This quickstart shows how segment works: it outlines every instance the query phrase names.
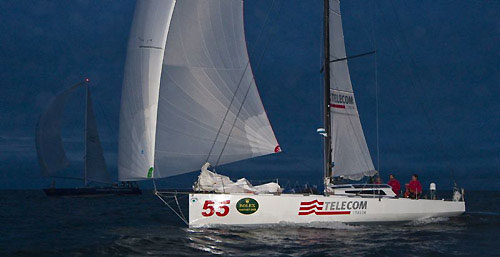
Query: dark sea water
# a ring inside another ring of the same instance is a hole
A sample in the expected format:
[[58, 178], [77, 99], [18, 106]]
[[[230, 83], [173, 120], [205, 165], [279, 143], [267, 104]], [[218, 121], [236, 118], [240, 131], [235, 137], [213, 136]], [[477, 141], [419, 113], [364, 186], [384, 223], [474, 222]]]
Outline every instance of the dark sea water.
[[211, 255], [284, 256], [500, 256], [500, 192], [467, 192], [467, 213], [461, 217], [448, 219], [439, 218], [401, 224], [377, 225], [314, 224], [309, 226], [280, 225], [250, 228], [246, 227], [227, 227], [196, 229], [189, 229], [150, 192], [146, 192], [141, 196], [85, 198], [48, 198], [40, 191], [0, 191], [0, 256], [207, 256]]

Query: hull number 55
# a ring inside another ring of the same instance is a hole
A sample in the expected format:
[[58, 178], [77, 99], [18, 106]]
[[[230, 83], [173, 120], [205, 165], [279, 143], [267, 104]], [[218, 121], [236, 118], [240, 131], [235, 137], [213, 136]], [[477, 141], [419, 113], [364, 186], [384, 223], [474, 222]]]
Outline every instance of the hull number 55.
[[[213, 216], [214, 212], [217, 216], [222, 217], [226, 216], [229, 212], [229, 208], [230, 200], [227, 200], [215, 203], [215, 202], [210, 200], [206, 200], [203, 206], [203, 210], [201, 214], [205, 217], [208, 217]], [[214, 205], [217, 207], [217, 211], [215, 210]]]

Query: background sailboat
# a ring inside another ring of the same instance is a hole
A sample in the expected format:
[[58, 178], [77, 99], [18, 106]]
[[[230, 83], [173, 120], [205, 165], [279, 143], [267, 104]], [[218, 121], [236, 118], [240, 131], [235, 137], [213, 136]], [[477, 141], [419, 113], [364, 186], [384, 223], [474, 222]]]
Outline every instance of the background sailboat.
[[[102, 147], [99, 137], [96, 120], [94, 112], [89, 85], [89, 80], [85, 78], [85, 81], [78, 83], [58, 94], [45, 111], [40, 117], [36, 129], [36, 145], [38, 160], [42, 173], [43, 177], [83, 180], [83, 188], [55, 188], [54, 185], [50, 188], [43, 191], [48, 195], [62, 196], [69, 195], [91, 195], [114, 194], [137, 194], [141, 191], [135, 187], [89, 187], [89, 183], [94, 182], [105, 184], [111, 184], [112, 180], [110, 174], [107, 170]], [[66, 109], [67, 100], [74, 92], [83, 87], [86, 91], [85, 127], [84, 130], [84, 169], [80, 176], [68, 175], [63, 171], [68, 168], [70, 164], [66, 156], [61, 135], [61, 124], [64, 110]]]

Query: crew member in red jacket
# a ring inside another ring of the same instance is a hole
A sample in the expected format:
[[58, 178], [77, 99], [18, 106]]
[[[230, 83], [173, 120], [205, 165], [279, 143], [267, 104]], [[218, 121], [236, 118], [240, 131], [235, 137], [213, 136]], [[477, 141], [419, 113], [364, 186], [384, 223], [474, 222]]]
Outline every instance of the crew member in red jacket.
[[391, 186], [392, 190], [396, 195], [398, 197], [399, 197], [401, 188], [400, 182], [397, 180], [393, 174], [390, 174], [389, 176], [389, 180], [387, 184]]
[[409, 183], [406, 188], [405, 197], [409, 197], [413, 199], [418, 199], [420, 195], [422, 192], [422, 187], [419, 181], [418, 180], [418, 176], [417, 174], [413, 174], [412, 179]]

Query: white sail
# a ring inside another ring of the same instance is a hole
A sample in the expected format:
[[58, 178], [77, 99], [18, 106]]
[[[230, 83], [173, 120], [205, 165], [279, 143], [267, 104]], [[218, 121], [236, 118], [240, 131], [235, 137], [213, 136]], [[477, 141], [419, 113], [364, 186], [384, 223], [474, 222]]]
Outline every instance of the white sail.
[[[223, 164], [281, 151], [266, 114], [256, 87], [249, 61], [244, 34], [243, 7], [243, 0], [183, 0], [176, 3], [171, 22], [162, 66], [149, 68], [162, 68], [156, 127], [147, 131], [155, 131], [154, 164], [155, 172], [148, 172], [153, 162], [140, 166], [130, 166], [133, 160], [121, 164], [120, 180], [134, 180], [152, 177], [157, 178], [171, 176], [197, 170], [206, 162]], [[144, 122], [129, 120], [135, 130], [140, 132], [146, 128], [134, 124]], [[135, 153], [127, 157], [136, 158], [139, 154]], [[140, 151], [132, 148], [124, 151]], [[135, 87], [142, 88], [139, 83]]]
[[35, 137], [38, 160], [43, 176], [47, 177], [54, 176], [65, 177], [62, 175], [58, 174], [58, 172], [68, 167], [69, 165], [63, 145], [61, 134], [61, 121], [63, 113], [65, 109], [67, 98], [83, 84], [79, 83], [62, 92], [57, 95], [45, 111], [39, 118], [36, 128], [36, 135]]
[[[358, 180], [365, 176], [373, 176], [376, 172], [366, 142], [359, 117], [348, 68], [347, 60], [331, 63], [330, 70], [331, 84], [330, 88], [332, 127], [332, 142], [333, 172], [334, 176], [340, 176], [349, 179]], [[346, 57], [342, 24], [340, 9], [340, 4], [338, 0], [330, 0], [330, 60], [342, 59]]]
[[119, 141], [118, 171], [120, 180], [130, 180], [143, 178], [145, 173], [154, 166], [154, 152], [159, 91], [164, 49], [171, 17], [175, 4], [175, 0], [139, 0], [136, 4], [128, 45], [121, 99]]
[[85, 161], [86, 169], [86, 180], [104, 183], [111, 183], [111, 179], [110, 175], [107, 170], [102, 148], [98, 133], [97, 124], [94, 113], [93, 109], [93, 105], [91, 99], [90, 89], [87, 89], [86, 123], [86, 143]]

